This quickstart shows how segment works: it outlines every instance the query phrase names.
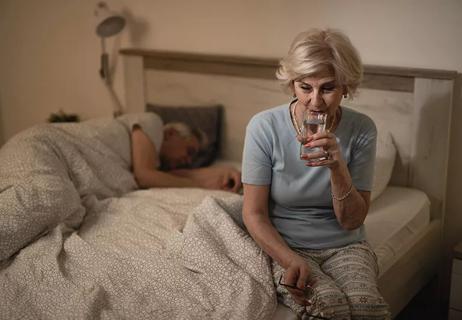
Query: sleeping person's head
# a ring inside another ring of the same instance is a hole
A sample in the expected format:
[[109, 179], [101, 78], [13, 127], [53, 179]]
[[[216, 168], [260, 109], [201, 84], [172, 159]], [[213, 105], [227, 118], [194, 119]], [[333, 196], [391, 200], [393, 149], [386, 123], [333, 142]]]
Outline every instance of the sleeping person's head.
[[164, 125], [164, 136], [159, 155], [161, 164], [161, 170], [170, 170], [189, 167], [201, 151], [205, 149], [208, 145], [208, 138], [202, 130], [195, 128], [191, 128], [183, 122], [171, 122]]

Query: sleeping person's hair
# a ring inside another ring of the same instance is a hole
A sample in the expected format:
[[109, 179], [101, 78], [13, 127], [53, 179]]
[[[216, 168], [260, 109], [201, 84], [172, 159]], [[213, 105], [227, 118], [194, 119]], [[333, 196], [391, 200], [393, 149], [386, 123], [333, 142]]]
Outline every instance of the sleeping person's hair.
[[207, 135], [199, 128], [192, 128], [186, 124], [182, 122], [169, 122], [171, 123], [166, 123], [164, 126], [164, 130], [166, 130], [172, 128], [178, 132], [180, 136], [184, 138], [188, 138], [192, 136], [194, 136], [198, 139], [200, 147], [199, 151], [201, 152], [202, 151], [206, 149], [209, 145], [209, 143]]

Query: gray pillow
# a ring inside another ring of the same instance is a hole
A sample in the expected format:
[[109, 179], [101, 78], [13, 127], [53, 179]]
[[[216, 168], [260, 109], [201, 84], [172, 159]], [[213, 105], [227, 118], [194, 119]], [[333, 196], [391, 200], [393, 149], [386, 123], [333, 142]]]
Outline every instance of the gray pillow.
[[205, 150], [203, 150], [193, 162], [190, 168], [196, 168], [206, 166], [212, 163], [217, 157], [220, 149], [221, 131], [223, 111], [223, 107], [220, 105], [202, 106], [171, 106], [151, 104], [147, 104], [146, 111], [157, 113], [162, 119], [165, 124], [171, 122], [182, 122], [188, 125], [192, 128], [199, 128], [207, 135], [209, 142], [209, 147]]

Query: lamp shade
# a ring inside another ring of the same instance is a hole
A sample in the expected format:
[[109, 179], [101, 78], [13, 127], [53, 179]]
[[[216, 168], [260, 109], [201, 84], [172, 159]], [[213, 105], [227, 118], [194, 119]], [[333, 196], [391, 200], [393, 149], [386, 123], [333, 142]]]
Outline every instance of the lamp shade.
[[125, 25], [125, 19], [120, 15], [115, 12], [110, 11], [106, 3], [100, 2], [97, 6], [95, 13], [97, 20], [96, 31], [97, 35], [103, 38], [110, 37], [117, 34], [122, 31]]

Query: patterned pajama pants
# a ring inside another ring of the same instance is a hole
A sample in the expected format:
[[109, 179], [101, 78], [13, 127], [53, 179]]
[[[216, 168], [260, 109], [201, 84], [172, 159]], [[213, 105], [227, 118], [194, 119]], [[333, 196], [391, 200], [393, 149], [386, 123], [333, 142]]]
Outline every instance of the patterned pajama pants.
[[293, 310], [301, 319], [319, 319], [309, 315], [322, 316], [328, 319], [390, 319], [388, 306], [378, 291], [377, 284], [378, 267], [375, 254], [366, 242], [360, 242], [339, 248], [318, 250], [304, 249], [295, 249], [308, 263], [311, 269], [311, 279], [314, 280], [313, 295], [309, 298], [312, 304], [306, 307], [299, 305], [292, 299], [290, 294], [284, 286], [278, 285], [279, 280], [285, 270], [273, 260], [273, 278], [277, 291], [279, 301]]

